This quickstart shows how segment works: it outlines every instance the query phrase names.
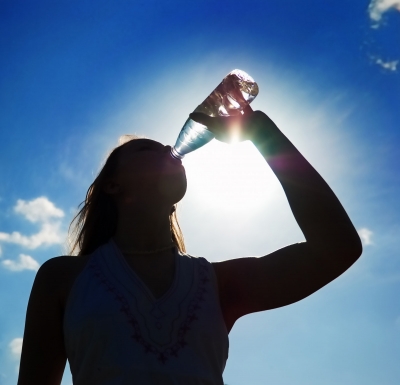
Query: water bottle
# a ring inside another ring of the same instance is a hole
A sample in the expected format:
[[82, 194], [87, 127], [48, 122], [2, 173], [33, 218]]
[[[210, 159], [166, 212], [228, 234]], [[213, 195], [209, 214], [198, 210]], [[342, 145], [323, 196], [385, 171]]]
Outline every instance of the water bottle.
[[[213, 117], [218, 116], [233, 116], [242, 114], [245, 107], [252, 102], [259, 92], [257, 83], [246, 72], [236, 69], [229, 73], [215, 89], [193, 112], [200, 112]], [[205, 125], [196, 122], [189, 118], [185, 123], [179, 134], [175, 145], [171, 150], [171, 155], [178, 159], [182, 159], [186, 154], [199, 148], [211, 141], [215, 136], [209, 131]]]

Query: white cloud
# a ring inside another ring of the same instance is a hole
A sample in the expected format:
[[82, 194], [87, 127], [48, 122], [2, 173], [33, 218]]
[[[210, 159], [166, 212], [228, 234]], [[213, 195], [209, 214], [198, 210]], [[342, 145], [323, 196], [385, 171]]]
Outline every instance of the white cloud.
[[369, 17], [370, 15], [371, 20], [375, 21], [376, 22], [380, 22], [382, 18], [382, 15], [390, 9], [395, 9], [399, 11], [400, 11], [400, 0], [372, 0], [368, 7]]
[[57, 208], [54, 204], [45, 197], [39, 197], [35, 199], [30, 201], [18, 200], [16, 205], [14, 208], [14, 212], [21, 214], [28, 220], [35, 223], [38, 222], [46, 222], [53, 218], [60, 218], [64, 217], [64, 213], [61, 209]]
[[48, 246], [55, 244], [62, 244], [65, 238], [65, 234], [60, 228], [62, 223], [58, 222], [52, 223], [44, 223], [41, 227], [39, 232], [30, 236], [23, 235], [19, 232], [5, 233], [0, 232], [0, 241], [17, 244], [30, 249], [34, 249], [39, 247], [43, 245]]
[[[383, 21], [383, 14], [391, 10], [396, 10], [400, 12], [400, 0], [371, 0], [371, 1], [368, 7], [368, 10], [371, 21], [373, 22], [371, 26], [374, 29], [378, 29], [381, 25]], [[370, 55], [371, 58], [375, 64], [377, 64], [386, 70], [393, 71], [393, 72], [397, 71], [397, 66], [400, 62], [399, 60], [385, 61], [378, 57]]]
[[34, 249], [43, 245], [47, 246], [55, 244], [63, 244], [65, 237], [65, 232], [61, 230], [61, 223], [60, 218], [64, 218], [64, 212], [58, 208], [50, 201], [45, 197], [40, 197], [30, 201], [18, 200], [14, 210], [15, 212], [23, 215], [28, 221], [40, 224], [40, 229], [38, 233], [28, 236], [24, 235], [19, 232], [15, 231], [11, 233], [0, 232], [0, 241], [19, 245], [30, 249]]
[[367, 228], [360, 228], [362, 229], [358, 230], [358, 233], [361, 239], [363, 244], [367, 246], [367, 245], [371, 245], [373, 244], [372, 240], [373, 232]]
[[16, 358], [19, 358], [21, 354], [22, 348], [23, 338], [15, 338], [9, 343], [9, 347], [12, 355]]
[[385, 62], [381, 59], [380, 58], [376, 59], [376, 61], [377, 65], [378, 64], [385, 69], [393, 71], [395, 71], [397, 70], [397, 66], [399, 62], [399, 60], [387, 62]]
[[13, 271], [32, 270], [36, 271], [38, 270], [40, 266], [38, 262], [30, 256], [24, 254], [20, 254], [18, 259], [17, 261], [9, 260], [9, 259], [2, 261], [2, 265], [7, 269]]

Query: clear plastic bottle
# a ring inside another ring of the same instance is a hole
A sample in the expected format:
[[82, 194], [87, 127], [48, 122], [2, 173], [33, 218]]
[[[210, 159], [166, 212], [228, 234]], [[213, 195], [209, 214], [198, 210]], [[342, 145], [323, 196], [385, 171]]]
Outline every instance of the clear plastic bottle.
[[[213, 117], [218, 116], [233, 116], [241, 114], [244, 108], [253, 101], [259, 91], [258, 85], [246, 72], [236, 69], [228, 74], [214, 90], [193, 112], [200, 112]], [[185, 123], [179, 134], [175, 145], [171, 150], [171, 155], [176, 158], [181, 159], [188, 153], [193, 151], [203, 146], [213, 139], [214, 135], [202, 124], [196, 122], [189, 118]]]

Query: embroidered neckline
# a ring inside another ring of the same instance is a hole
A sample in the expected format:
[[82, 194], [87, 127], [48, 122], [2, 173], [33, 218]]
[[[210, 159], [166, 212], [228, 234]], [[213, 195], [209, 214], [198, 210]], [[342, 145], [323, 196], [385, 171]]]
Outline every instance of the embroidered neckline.
[[130, 307], [127, 299], [104, 274], [98, 264], [95, 260], [90, 261], [89, 267], [100, 284], [112, 295], [114, 299], [119, 305], [119, 310], [124, 316], [133, 329], [133, 333], [130, 337], [143, 347], [145, 353], [149, 353], [155, 356], [160, 363], [164, 364], [172, 357], [177, 358], [180, 352], [187, 344], [186, 335], [191, 328], [192, 323], [198, 320], [198, 312], [201, 308], [201, 304], [205, 299], [206, 290], [207, 285], [210, 280], [209, 273], [209, 268], [203, 259], [199, 257], [199, 273], [198, 284], [195, 293], [189, 303], [185, 320], [180, 325], [178, 329], [176, 342], [166, 349], [158, 348], [156, 344], [148, 342], [143, 336], [138, 322], [133, 312]]

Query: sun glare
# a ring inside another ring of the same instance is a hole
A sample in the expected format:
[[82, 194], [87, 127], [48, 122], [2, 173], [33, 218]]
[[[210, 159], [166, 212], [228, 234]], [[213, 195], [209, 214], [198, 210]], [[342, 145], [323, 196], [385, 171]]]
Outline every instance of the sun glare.
[[231, 212], [268, 205], [273, 199], [280, 186], [276, 178], [261, 155], [250, 141], [233, 144], [226, 144], [213, 140], [212, 142], [185, 157], [184, 162], [187, 174], [188, 184], [188, 193], [198, 204]]

